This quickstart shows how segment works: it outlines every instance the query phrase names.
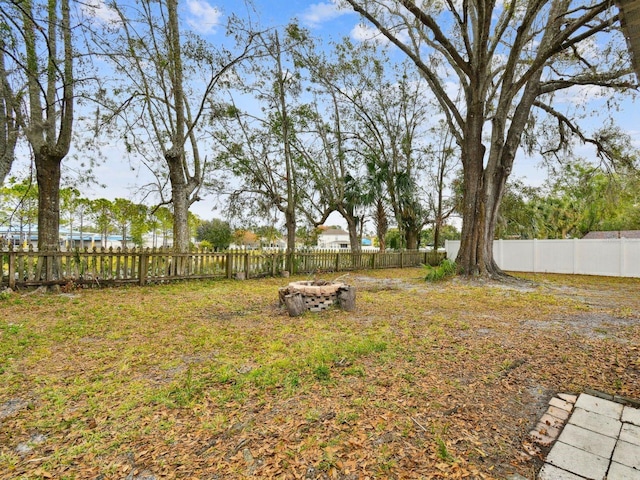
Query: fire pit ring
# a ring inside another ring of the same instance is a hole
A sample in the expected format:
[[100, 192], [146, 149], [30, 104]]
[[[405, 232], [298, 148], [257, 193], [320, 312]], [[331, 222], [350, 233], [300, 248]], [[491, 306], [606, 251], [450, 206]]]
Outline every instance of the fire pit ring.
[[355, 309], [355, 288], [348, 285], [342, 282], [334, 281], [334, 282], [319, 280], [312, 281], [302, 281], [290, 282], [287, 287], [279, 289], [280, 304], [286, 306], [290, 316], [296, 316], [301, 315], [304, 311], [321, 312], [335, 305], [345, 310], [351, 311]]

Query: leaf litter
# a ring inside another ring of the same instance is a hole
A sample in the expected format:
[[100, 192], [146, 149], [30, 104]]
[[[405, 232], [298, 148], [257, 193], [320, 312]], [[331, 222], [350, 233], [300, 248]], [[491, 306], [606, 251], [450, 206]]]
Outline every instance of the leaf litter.
[[73, 296], [13, 296], [4, 302], [0, 335], [0, 478], [203, 479], [247, 478], [356, 479], [375, 478], [502, 479], [516, 473], [533, 480], [542, 459], [528, 454], [522, 446], [552, 395], [561, 392], [576, 393], [588, 388], [639, 399], [640, 280], [546, 275], [522, 275], [523, 281], [499, 284], [458, 281], [425, 285], [420, 268], [353, 273], [345, 279], [358, 288], [357, 311], [348, 313], [336, 309], [293, 319], [277, 306], [277, 289], [286, 280], [226, 281], [82, 291]]

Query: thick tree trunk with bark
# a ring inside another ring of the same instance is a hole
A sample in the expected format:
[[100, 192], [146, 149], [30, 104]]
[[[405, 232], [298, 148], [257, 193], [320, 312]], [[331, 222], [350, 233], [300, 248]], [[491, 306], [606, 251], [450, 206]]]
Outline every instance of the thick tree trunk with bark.
[[466, 120], [467, 130], [464, 137], [465, 141], [461, 149], [463, 168], [463, 220], [460, 249], [456, 261], [461, 272], [470, 275], [493, 275], [501, 273], [493, 259], [493, 235], [495, 228], [495, 218], [491, 218], [491, 212], [487, 212], [486, 207], [487, 186], [484, 176], [484, 158], [486, 149], [482, 141], [482, 128], [483, 124], [482, 109], [482, 103], [476, 109], [469, 112]]
[[384, 204], [380, 197], [376, 202], [376, 210], [375, 214], [374, 221], [376, 228], [376, 233], [378, 240], [380, 253], [384, 253], [386, 249], [386, 236], [388, 229], [388, 225], [387, 214], [385, 209]]
[[407, 250], [418, 250], [418, 241], [420, 232], [413, 229], [407, 229], [405, 232], [405, 242]]
[[61, 159], [43, 152], [38, 152], [34, 154], [35, 159], [36, 173], [38, 188], [38, 247], [39, 251], [59, 251], [60, 198]]
[[190, 245], [190, 237], [188, 225], [189, 201], [189, 195], [188, 186], [182, 168], [182, 160], [180, 155], [168, 151], [165, 155], [165, 159], [169, 167], [172, 195], [172, 201], [174, 218], [173, 227], [173, 247], [176, 252], [184, 253], [189, 251]]

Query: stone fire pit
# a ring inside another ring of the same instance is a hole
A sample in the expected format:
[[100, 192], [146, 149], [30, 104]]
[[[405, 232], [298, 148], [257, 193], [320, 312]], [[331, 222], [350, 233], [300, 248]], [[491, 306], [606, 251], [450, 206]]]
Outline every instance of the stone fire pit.
[[287, 287], [279, 288], [279, 294], [280, 304], [285, 305], [290, 316], [299, 316], [305, 311], [312, 311], [317, 312], [325, 310], [335, 305], [346, 311], [353, 311], [355, 308], [355, 287], [350, 286], [342, 282], [334, 281], [315, 280], [311, 281], [299, 281], [289, 283]]

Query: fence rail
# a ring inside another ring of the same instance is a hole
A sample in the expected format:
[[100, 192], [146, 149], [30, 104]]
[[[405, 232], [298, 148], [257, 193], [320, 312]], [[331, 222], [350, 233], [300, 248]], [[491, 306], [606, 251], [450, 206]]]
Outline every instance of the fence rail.
[[291, 273], [309, 273], [334, 272], [367, 269], [396, 268], [418, 266], [422, 264], [438, 264], [444, 257], [444, 253], [412, 251], [390, 252], [364, 252], [357, 254], [341, 251], [300, 251], [290, 254], [281, 251], [273, 252], [249, 252], [243, 251], [178, 253], [160, 249], [109, 249], [77, 250], [66, 252], [39, 252], [31, 250], [15, 249], [0, 250], [2, 260], [0, 286], [14, 288], [70, 284], [101, 286], [110, 285], [160, 283], [178, 280], [228, 278], [251, 278], [281, 275], [288, 267]]

